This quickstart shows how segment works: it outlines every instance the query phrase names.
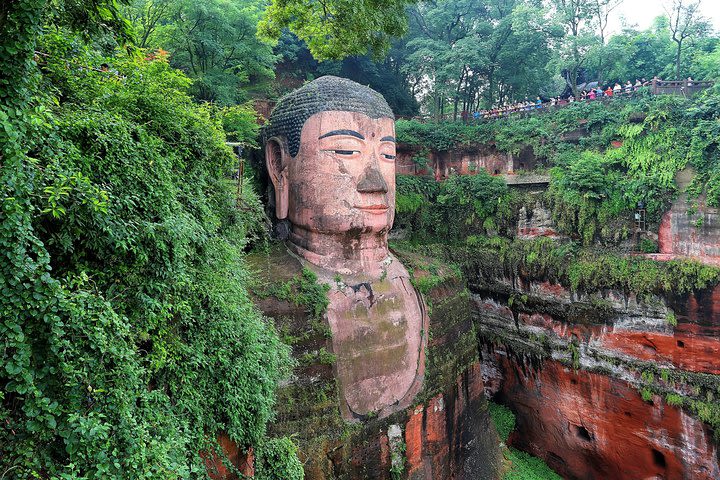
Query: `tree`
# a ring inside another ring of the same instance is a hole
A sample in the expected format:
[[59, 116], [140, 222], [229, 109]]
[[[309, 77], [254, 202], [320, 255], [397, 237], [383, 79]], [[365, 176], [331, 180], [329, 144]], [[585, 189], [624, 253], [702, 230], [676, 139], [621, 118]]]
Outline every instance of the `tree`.
[[136, 32], [136, 45], [141, 48], [145, 48], [150, 46], [150, 39], [161, 25], [168, 22], [173, 6], [171, 0], [135, 0], [126, 8], [122, 10], [126, 17], [132, 24]]
[[619, 34], [610, 37], [604, 50], [606, 54], [603, 64], [606, 76], [611, 79], [624, 79], [631, 80], [644, 78], [649, 79], [657, 75], [660, 76], [673, 62], [672, 43], [668, 35], [667, 17], [661, 16], [656, 18], [654, 25], [646, 30], [642, 31], [626, 29]]
[[[144, 0], [133, 9], [143, 37], [147, 36], [146, 46], [161, 47], [170, 51], [170, 60], [172, 65], [182, 70], [194, 80], [193, 89], [196, 98], [203, 101], [211, 101], [226, 105], [241, 103], [246, 100], [247, 88], [251, 85], [258, 90], [266, 89], [268, 80], [274, 78], [273, 68], [276, 58], [270, 45], [259, 40], [256, 35], [258, 22], [263, 10], [264, 3], [259, 0], [240, 2], [229, 0], [210, 0], [199, 2], [188, 0], [177, 0], [169, 6], [162, 0]], [[165, 17], [158, 19], [161, 11]]]
[[593, 9], [596, 0], [553, 0], [554, 12], [554, 20], [565, 28], [566, 35], [559, 52], [566, 68], [565, 78], [575, 97], [578, 97], [578, 75], [587, 62], [590, 50], [598, 41], [593, 30], [595, 19]]
[[606, 48], [607, 40], [606, 36], [610, 15], [616, 8], [622, 4], [624, 0], [594, 0], [591, 5], [591, 11], [595, 17], [599, 38], [599, 48], [596, 57], [598, 59], [596, 68], [597, 72], [597, 82], [602, 83], [606, 63], [604, 58], [610, 55]]
[[427, 111], [444, 115], [446, 103], [450, 102], [454, 118], [461, 111], [469, 111], [492, 105], [502, 100], [522, 99], [536, 94], [547, 79], [546, 66], [551, 55], [547, 40], [558, 32], [552, 28], [547, 28], [542, 20], [545, 13], [540, 2], [532, 0], [461, 0], [444, 2], [424, 2], [411, 10], [410, 31], [407, 38], [408, 53], [402, 68], [415, 92], [424, 96]]
[[672, 40], [676, 43], [675, 66], [675, 74], [676, 80], [680, 80], [684, 77], [681, 75], [682, 57], [684, 43], [687, 39], [705, 33], [709, 28], [709, 23], [699, 12], [701, 0], [673, 0], [671, 4], [664, 6], [669, 20], [669, 27], [672, 34]]
[[276, 40], [280, 38], [283, 29], [287, 28], [308, 44], [309, 51], [317, 60], [340, 59], [353, 55], [363, 55], [369, 52], [378, 59], [390, 48], [390, 38], [403, 36], [407, 30], [407, 20], [405, 8], [415, 0], [272, 0], [259, 26], [259, 33], [262, 38]]

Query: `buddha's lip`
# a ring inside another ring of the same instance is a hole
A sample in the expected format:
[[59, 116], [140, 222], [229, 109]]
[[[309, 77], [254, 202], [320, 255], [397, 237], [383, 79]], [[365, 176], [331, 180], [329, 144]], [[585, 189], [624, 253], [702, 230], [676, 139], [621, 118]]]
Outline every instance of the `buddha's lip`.
[[357, 206], [357, 208], [375, 213], [382, 213], [388, 209], [389, 208], [387, 205], [381, 204], [375, 204], [371, 205]]

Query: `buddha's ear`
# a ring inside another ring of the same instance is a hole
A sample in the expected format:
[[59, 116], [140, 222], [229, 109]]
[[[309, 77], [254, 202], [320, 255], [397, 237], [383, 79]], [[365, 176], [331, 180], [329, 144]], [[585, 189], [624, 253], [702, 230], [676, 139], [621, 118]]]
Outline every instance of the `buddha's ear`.
[[274, 187], [275, 195], [276, 217], [281, 220], [287, 218], [288, 214], [289, 184], [287, 173], [287, 168], [290, 158], [286, 143], [281, 138], [273, 137], [267, 141], [265, 148], [266, 164], [269, 175]]

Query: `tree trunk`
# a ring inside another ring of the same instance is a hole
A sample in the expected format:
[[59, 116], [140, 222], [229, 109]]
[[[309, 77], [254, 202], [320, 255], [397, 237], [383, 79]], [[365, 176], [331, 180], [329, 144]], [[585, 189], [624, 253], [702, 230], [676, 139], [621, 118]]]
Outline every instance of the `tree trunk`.
[[676, 42], [678, 44], [677, 48], [676, 57], [676, 80], [680, 81], [682, 79], [681, 74], [681, 57], [682, 43], [683, 42], [680, 41]]

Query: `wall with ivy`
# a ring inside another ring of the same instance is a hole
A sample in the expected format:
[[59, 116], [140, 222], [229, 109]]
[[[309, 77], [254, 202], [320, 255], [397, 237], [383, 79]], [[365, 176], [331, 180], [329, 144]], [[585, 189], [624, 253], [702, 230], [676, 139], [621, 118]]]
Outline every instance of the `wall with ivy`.
[[[688, 191], [690, 197], [704, 196], [709, 206], [720, 206], [720, 157], [718, 153], [716, 116], [720, 105], [720, 90], [716, 87], [692, 99], [673, 96], [654, 96], [641, 92], [631, 98], [621, 98], [606, 102], [579, 102], [558, 110], [468, 124], [449, 122], [437, 124], [401, 120], [397, 122], [397, 135], [400, 142], [427, 150], [445, 151], [492, 143], [502, 152], [518, 153], [528, 145], [550, 168], [550, 189], [540, 200], [550, 208], [559, 231], [588, 245], [599, 242], [608, 245], [617, 245], [630, 236], [633, 223], [633, 213], [639, 202], [645, 206], [651, 227], [657, 227], [661, 217], [679, 193], [675, 178], [682, 169], [691, 167], [696, 174]], [[424, 200], [439, 205], [430, 188], [424, 187], [422, 192], [410, 181], [398, 181], [398, 219], [402, 225], [408, 213], [415, 214]], [[495, 195], [480, 191], [465, 203], [480, 202], [486, 204], [478, 210], [494, 209], [496, 204], [513, 203], [507, 195]], [[447, 224], [452, 218], [444, 218], [439, 224]]]

